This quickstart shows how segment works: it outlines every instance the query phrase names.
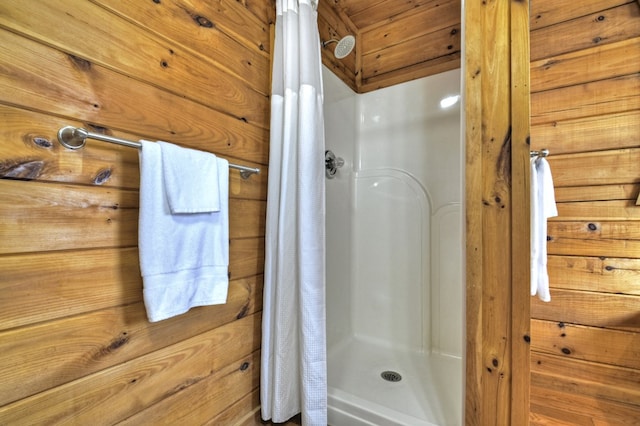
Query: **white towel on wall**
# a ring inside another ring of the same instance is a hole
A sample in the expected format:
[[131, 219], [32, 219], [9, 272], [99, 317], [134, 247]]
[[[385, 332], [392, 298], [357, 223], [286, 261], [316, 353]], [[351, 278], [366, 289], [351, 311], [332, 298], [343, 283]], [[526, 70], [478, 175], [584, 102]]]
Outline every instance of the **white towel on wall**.
[[[165, 154], [164, 149], [171, 144], [141, 141], [140, 162], [139, 256], [144, 289], [144, 300], [149, 322], [160, 321], [187, 312], [191, 307], [226, 303], [228, 287], [228, 189], [228, 162], [211, 154], [173, 146]], [[201, 211], [197, 213], [172, 213], [169, 203], [169, 187], [191, 195], [178, 201], [183, 203], [177, 209], [189, 211]], [[174, 163], [171, 167], [163, 167], [166, 161]], [[215, 176], [211, 175], [209, 167], [217, 171]], [[194, 156], [198, 158], [196, 168], [193, 162]], [[212, 204], [212, 192], [217, 199]], [[205, 204], [200, 203], [203, 199], [207, 200]]]
[[553, 181], [550, 167], [546, 159], [536, 157], [531, 159], [531, 177], [530, 181], [531, 197], [531, 293], [532, 297], [537, 294], [540, 300], [547, 302], [551, 300], [549, 288], [549, 281], [547, 269], [547, 219], [558, 215], [555, 199]]

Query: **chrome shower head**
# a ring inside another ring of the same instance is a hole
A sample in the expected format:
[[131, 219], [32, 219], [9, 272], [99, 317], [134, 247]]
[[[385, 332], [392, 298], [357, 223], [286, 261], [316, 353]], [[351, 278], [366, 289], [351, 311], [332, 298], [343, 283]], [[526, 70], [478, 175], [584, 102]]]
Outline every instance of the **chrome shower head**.
[[334, 50], [334, 56], [338, 59], [342, 59], [349, 55], [355, 46], [355, 37], [351, 35], [348, 35], [339, 40], [335, 39], [328, 40], [322, 43], [322, 46], [325, 47], [330, 43], [335, 42], [337, 43], [336, 47]]

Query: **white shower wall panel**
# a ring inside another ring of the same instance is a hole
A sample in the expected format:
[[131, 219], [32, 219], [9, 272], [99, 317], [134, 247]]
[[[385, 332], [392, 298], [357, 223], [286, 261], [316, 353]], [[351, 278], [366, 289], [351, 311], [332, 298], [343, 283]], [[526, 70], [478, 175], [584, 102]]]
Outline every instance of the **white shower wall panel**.
[[358, 172], [355, 182], [355, 201], [353, 250], [354, 272], [354, 293], [352, 320], [354, 334], [357, 338], [404, 350], [419, 351], [427, 349], [429, 317], [424, 315], [424, 307], [428, 305], [428, 267], [424, 261], [429, 256], [429, 219], [429, 207], [427, 197], [420, 185], [409, 176], [396, 170], [381, 169], [377, 170], [363, 170]]
[[[387, 309], [369, 309], [370, 316], [358, 316], [354, 323], [356, 335], [359, 329], [358, 322], [387, 322], [387, 327], [378, 327], [380, 339], [389, 339], [388, 333], [397, 336], [389, 342], [403, 345], [409, 341], [415, 342], [415, 334], [421, 329], [422, 345], [410, 344], [411, 348], [462, 357], [462, 261], [460, 103], [444, 109], [439, 104], [444, 97], [460, 95], [460, 71], [454, 70], [357, 96], [356, 103], [358, 122], [355, 150], [355, 189], [360, 190], [373, 187], [377, 183], [359, 181], [364, 174], [378, 174], [377, 185], [388, 186], [392, 177], [414, 187], [414, 191], [402, 190], [398, 182], [394, 188], [395, 198], [386, 203], [372, 201], [364, 210], [361, 192], [357, 194], [358, 205], [353, 216], [356, 231], [372, 216], [387, 215], [387, 221], [380, 220], [378, 233], [387, 235], [386, 245], [392, 256], [379, 255], [370, 266], [363, 266], [364, 258], [354, 264], [371, 272], [372, 268], [384, 271], [395, 270], [395, 278], [389, 277], [386, 293], [382, 285], [372, 288], [368, 275], [356, 276], [354, 298], [356, 302], [379, 297], [387, 297]], [[354, 247], [375, 247], [372, 242], [358, 241], [360, 237], [374, 233], [373, 228], [369, 232], [355, 233]], [[411, 332], [401, 329], [406, 321], [412, 321]], [[362, 256], [357, 248], [353, 256]], [[393, 325], [397, 325], [394, 330], [388, 330]]]
[[325, 127], [326, 149], [330, 149], [345, 160], [345, 164], [334, 179], [326, 179], [326, 222], [328, 227], [326, 235], [326, 254], [328, 267], [326, 273], [327, 296], [332, 299], [327, 305], [327, 347], [332, 347], [353, 334], [350, 318], [351, 314], [352, 292], [351, 288], [352, 276], [351, 268], [352, 262], [352, 187], [352, 167], [354, 147], [356, 137], [355, 94], [334, 75], [323, 68], [323, 82], [325, 89], [324, 107], [325, 123], [331, 123]]
[[357, 163], [359, 169], [391, 168], [401, 170], [413, 176], [425, 187], [431, 198], [433, 211], [450, 202], [461, 202], [460, 169], [460, 112], [459, 103], [448, 109], [440, 108], [440, 100], [448, 96], [459, 95], [460, 77], [459, 69], [440, 74], [360, 95], [357, 99], [359, 122], [357, 148], [359, 157]]
[[[346, 162], [333, 179], [327, 179], [327, 318], [329, 423], [335, 426], [360, 426], [383, 425], [422, 426], [462, 424], [463, 324], [462, 240], [460, 107], [441, 109], [438, 104], [443, 97], [460, 94], [460, 74], [457, 70], [357, 96], [327, 69], [323, 68], [325, 91], [325, 119], [326, 147]], [[403, 379], [392, 384], [381, 378], [381, 371], [396, 371]]]

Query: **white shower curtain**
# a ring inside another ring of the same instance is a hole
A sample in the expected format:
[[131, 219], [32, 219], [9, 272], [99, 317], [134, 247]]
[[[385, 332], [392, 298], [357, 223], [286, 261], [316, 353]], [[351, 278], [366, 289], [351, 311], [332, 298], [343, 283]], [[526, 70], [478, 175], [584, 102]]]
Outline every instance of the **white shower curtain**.
[[277, 10], [272, 88], [269, 175], [267, 210], [261, 378], [262, 419], [282, 423], [301, 411], [303, 425], [327, 426], [325, 304], [325, 227], [323, 98], [320, 47], [317, 20], [316, 4], [310, 0], [276, 0]]

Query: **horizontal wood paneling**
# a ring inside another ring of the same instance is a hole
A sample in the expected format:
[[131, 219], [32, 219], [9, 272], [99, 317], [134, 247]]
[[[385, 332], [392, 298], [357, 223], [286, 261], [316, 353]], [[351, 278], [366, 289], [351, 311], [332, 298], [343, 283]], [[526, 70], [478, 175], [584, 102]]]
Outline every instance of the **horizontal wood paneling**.
[[[134, 303], [142, 301], [142, 282], [140, 276], [138, 253], [136, 246], [119, 249], [104, 249], [76, 250], [29, 254], [17, 254], [0, 256], [0, 269], [3, 278], [0, 282], [0, 330], [3, 330], [67, 316]], [[52, 276], [57, 277], [55, 281], [50, 280]], [[114, 263], [120, 267], [114, 268]]]
[[[269, 62], [271, 45], [268, 25], [274, 12], [268, 13], [269, 3], [259, 4], [261, 14], [246, 13], [246, 6], [233, 0], [218, 0], [207, 2], [200, 2], [192, 0], [180, 2], [172, 1], [165, 1], [157, 3], [151, 8], [134, 3], [123, 3], [112, 0], [91, 0], [94, 2], [134, 22], [142, 27], [152, 29], [159, 35], [170, 39], [188, 48], [193, 42], [193, 37], [198, 38], [198, 45], [203, 48], [199, 52], [222, 68], [242, 67], [235, 73], [247, 79], [251, 72], [258, 70], [255, 57], [262, 57], [260, 68]], [[263, 90], [271, 84], [265, 76], [255, 76], [256, 90]], [[242, 55], [237, 55], [237, 48], [244, 51]], [[189, 27], [192, 31], [183, 31]], [[265, 69], [268, 76], [269, 69]]]
[[[255, 413], [260, 401], [249, 397], [257, 388], [264, 251], [264, 237], [269, 139], [269, 82], [274, 4], [268, 0], [252, 2], [174, 0], [124, 3], [114, 1], [34, 0], [0, 4], [0, 196], [0, 383], [0, 424], [114, 423], [149, 416], [155, 409], [171, 411], [177, 424], [182, 416], [196, 414], [194, 421], [205, 424], [216, 419], [243, 419]], [[70, 151], [56, 141], [57, 130], [66, 125], [82, 126], [93, 132], [129, 139], [163, 140], [221, 155], [237, 164], [259, 167], [263, 172], [244, 181], [236, 170], [230, 171], [230, 285], [227, 304], [195, 308], [182, 315], [152, 324], [147, 319], [143, 302], [137, 243], [139, 184], [139, 162], [137, 150], [91, 140], [83, 150]], [[198, 413], [188, 412], [193, 392], [198, 392]]]
[[[23, 254], [0, 256], [0, 269], [2, 276], [0, 283], [0, 330], [8, 329], [34, 323], [142, 301], [142, 283], [139, 267], [138, 251], [136, 247], [119, 249], [102, 249], [59, 251], [45, 253]], [[230, 246], [230, 258], [229, 273], [232, 280], [244, 278], [254, 286], [259, 285], [252, 280], [262, 280], [260, 275], [264, 269], [264, 238], [233, 240]], [[55, 281], [50, 281], [52, 276], [58, 277]], [[118, 264], [119, 268], [113, 268], [113, 264]], [[48, 306], [45, 311], [41, 306]]]
[[581, 153], [564, 156], [555, 156], [549, 158], [549, 163], [553, 170], [554, 185], [559, 187], [570, 186], [605, 185], [616, 184], [636, 183], [640, 182], [640, 176], [637, 165], [640, 161], [640, 147], [630, 149], [601, 151], [597, 152]]
[[[122, 190], [118, 191], [106, 188], [69, 185], [49, 185], [45, 183], [8, 180], [0, 180], [0, 196], [5, 202], [0, 205], [0, 216], [4, 217], [0, 225], [0, 237], [4, 242], [0, 247], [0, 254], [87, 248], [125, 247], [137, 245], [138, 231], [138, 191]], [[259, 200], [231, 199], [228, 208], [235, 213], [229, 216], [229, 235], [231, 239], [260, 237], [264, 235], [266, 208], [266, 202]], [[30, 220], [24, 221], [24, 210], [30, 211]], [[47, 235], [46, 240], [39, 237], [43, 235]]]
[[596, 221], [615, 220], [636, 220], [640, 219], [640, 211], [635, 204], [635, 200], [616, 200], [612, 201], [578, 202], [572, 202], [558, 203], [557, 207], [559, 214], [559, 218], [551, 218], [550, 221], [569, 220], [569, 221], [580, 220], [592, 220]]
[[635, 199], [638, 191], [635, 185], [631, 184], [620, 184], [616, 185], [599, 185], [593, 186], [591, 185], [575, 187], [559, 187], [555, 188], [555, 195], [556, 203], [560, 203], [576, 201], [598, 201], [621, 200], [631, 200]]
[[[135, 149], [93, 140], [87, 140], [86, 146], [79, 151], [66, 150], [57, 140], [57, 130], [68, 125], [79, 127], [85, 127], [90, 131], [131, 140], [138, 140], [139, 136], [119, 131], [115, 134], [103, 128], [92, 126], [88, 123], [54, 117], [41, 113], [0, 105], [0, 119], [3, 123], [6, 143], [0, 144], [0, 176], [52, 182], [68, 182], [133, 189], [139, 189], [139, 152]], [[229, 175], [229, 186], [230, 197], [237, 198], [266, 200], [268, 168], [260, 164], [239, 160], [244, 165], [260, 168], [262, 172], [253, 176], [249, 179], [243, 179], [239, 173], [232, 171]], [[105, 171], [110, 172], [105, 177]], [[229, 158], [232, 162], [237, 160]]]
[[[132, 80], [127, 76], [18, 36], [7, 31], [0, 30], [0, 46], [4, 46], [4, 51], [0, 49], [0, 65], [5, 71], [0, 76], [0, 102], [40, 111], [50, 111], [57, 115], [76, 118], [108, 128], [123, 129], [142, 135], [144, 139], [170, 141], [232, 157], [249, 159], [256, 162], [266, 164], [268, 131], [226, 114], [147, 84], [131, 84]], [[263, 124], [268, 121], [261, 110], [255, 118]], [[21, 55], [17, 57], [11, 55], [8, 46], [21, 50]], [[247, 111], [254, 111], [256, 104], [248, 103], [241, 108]]]
[[[413, 39], [427, 40], [424, 36], [436, 37], [440, 31], [450, 27], [460, 29], [460, 5], [455, 2], [446, 2], [441, 5], [437, 5], [432, 1], [429, 7], [423, 7], [405, 14], [390, 19], [386, 22], [381, 23], [370, 29], [366, 28], [361, 30], [362, 54], [369, 55], [406, 42]], [[425, 47], [429, 47], [429, 43], [425, 43]], [[428, 21], [430, 25], [423, 25]], [[458, 50], [460, 45], [458, 40]]]
[[532, 126], [558, 121], [568, 120], [592, 116], [607, 115], [640, 110], [640, 75], [637, 74], [587, 83], [581, 85], [571, 86], [549, 91], [532, 93], [532, 113], [531, 122]]
[[599, 222], [595, 221], [583, 222], [564, 222], [552, 222], [548, 224], [548, 234], [553, 239], [563, 237], [577, 239], [610, 239], [627, 241], [628, 240], [640, 240], [640, 223], [636, 222]]
[[[0, 371], [4, 385], [0, 391], [0, 405], [28, 396], [136, 358], [147, 353], [151, 353], [164, 347], [206, 332], [261, 310], [261, 276], [231, 281], [227, 304], [193, 309], [184, 315], [156, 323], [148, 323], [142, 301], [134, 303], [85, 313], [0, 332], [0, 345], [3, 355], [3, 363]], [[79, 297], [75, 302], [70, 299], [69, 304], [72, 308], [80, 302]], [[60, 368], [47, 368], [48, 365], [60, 365]]]
[[640, 333], [631, 331], [608, 329], [571, 324], [563, 322], [533, 319], [531, 323], [531, 345], [532, 351], [561, 356], [568, 359], [575, 359], [636, 369], [640, 369]]
[[[66, 0], [52, 0], [38, 3], [38, 7], [27, 7], [17, 8], [8, 3], [0, 4], [0, 26], [28, 36], [65, 52], [73, 52], [78, 68], [85, 68], [93, 64], [105, 66], [126, 75], [133, 75], [138, 79], [163, 87], [175, 94], [185, 96], [221, 111], [232, 113], [237, 118], [243, 117], [257, 125], [263, 125], [267, 103], [266, 92], [258, 93], [253, 86], [264, 88], [265, 80], [238, 80], [201, 55], [193, 53], [201, 48], [183, 48], [179, 41], [159, 37], [128, 21], [120, 18], [92, 2], [70, 2]], [[173, 19], [166, 11], [156, 15], [154, 19], [161, 25]], [[186, 33], [184, 37], [201, 27], [192, 22], [189, 27], [181, 26]], [[238, 44], [234, 42], [234, 46], [227, 46], [227, 51], [235, 51], [236, 57], [241, 58]], [[255, 57], [256, 62], [268, 63], [268, 57]], [[58, 22], [62, 25], [42, 25], [43, 22]], [[206, 44], [190, 39], [194, 46]], [[76, 37], [77, 32], [81, 32], [84, 37]], [[166, 34], [170, 36], [173, 31], [169, 29]], [[156, 7], [155, 3], [145, 8]], [[109, 25], [98, 25], [108, 21]], [[234, 40], [227, 38], [229, 44]], [[66, 30], [74, 27], [74, 31]], [[252, 113], [256, 116], [246, 116]]]
[[640, 331], [640, 209], [635, 205], [640, 186], [637, 152], [640, 133], [640, 62], [634, 59], [640, 57], [640, 2], [627, 0], [583, 1], [533, 0], [531, 10], [531, 69], [532, 113], [531, 145], [533, 149], [548, 148], [559, 216], [548, 221], [548, 268], [552, 302], [544, 303], [533, 297], [531, 302], [532, 324], [531, 345], [532, 353], [531, 424], [635, 424], [640, 415], [640, 369], [638, 348]]
[[[260, 398], [259, 389], [255, 389], [250, 393], [246, 395], [236, 403], [230, 406], [224, 411], [222, 413], [203, 424], [207, 426], [228, 425], [241, 426], [247, 424], [245, 422], [254, 418], [256, 413], [260, 414]], [[252, 426], [257, 424], [257, 420], [256, 423], [251, 423]]]
[[573, 252], [571, 256], [549, 255], [548, 262], [549, 278], [556, 288], [562, 288], [572, 290], [583, 290], [604, 293], [630, 294], [640, 296], [640, 259], [630, 259], [575, 256]]
[[538, 353], [534, 353], [531, 360], [532, 386], [538, 386], [542, 388], [554, 388], [560, 391], [572, 394], [579, 394], [632, 404], [636, 404], [640, 399], [640, 371], [633, 369], [597, 363], [566, 359], [559, 356]]
[[460, 28], [459, 24], [444, 28], [433, 33], [424, 35], [420, 37], [404, 41], [402, 44], [398, 44], [387, 47], [383, 50], [371, 53], [363, 53], [362, 63], [363, 65], [363, 78], [365, 81], [369, 78], [375, 75], [380, 75], [411, 66], [417, 63], [423, 63], [441, 57], [445, 57], [450, 54], [460, 50]]
[[184, 424], [201, 425], [221, 414], [228, 407], [257, 388], [260, 382], [260, 353], [256, 352], [251, 356], [237, 362], [225, 369], [193, 384], [150, 407], [125, 420], [120, 424], [135, 426], [142, 424]]
[[590, 48], [601, 44], [612, 43], [623, 40], [631, 39], [640, 36], [640, 28], [636, 22], [640, 15], [637, 2], [629, 2], [606, 10], [600, 7], [597, 12], [587, 15], [583, 15], [581, 10], [573, 10], [579, 16], [544, 28], [539, 28], [531, 33], [531, 59], [535, 61], [542, 58], [549, 58], [564, 53]]
[[605, 294], [594, 292], [559, 289], [551, 286], [553, 304], [544, 302], [532, 297], [531, 312], [533, 318], [553, 321], [560, 317], [565, 322], [605, 328], [633, 331], [640, 334], [640, 297], [633, 295]]
[[575, 18], [593, 14], [603, 10], [633, 2], [634, 0], [583, 0], [579, 2], [559, 2], [556, 0], [535, 0], [531, 5], [530, 16], [531, 20], [530, 24], [532, 31], [540, 28], [570, 20]]
[[573, 252], [571, 256], [552, 255], [548, 256], [548, 269], [550, 280], [553, 284], [554, 288], [623, 294], [640, 296], [640, 259], [591, 257], [577, 256]]
[[[124, 247], [137, 245], [138, 191], [133, 191], [71, 185], [50, 185], [42, 183], [7, 180], [0, 180], [0, 196], [4, 201], [0, 206], [0, 215], [4, 219], [0, 224], [0, 238], [3, 242], [0, 248], [0, 254], [88, 248]], [[25, 212], [30, 212], [26, 219]]]
[[599, 80], [633, 74], [638, 72], [638, 64], [628, 59], [640, 56], [640, 39], [626, 39], [618, 42], [595, 47], [588, 50], [581, 50], [554, 57], [541, 60], [531, 63], [531, 84], [535, 86], [538, 91], [542, 91]]
[[410, 2], [400, 2], [392, 0], [373, 1], [361, 0], [343, 0], [345, 12], [356, 26], [361, 29], [366, 29], [367, 27], [384, 25], [395, 20], [400, 16], [405, 16], [412, 13], [417, 13], [423, 10], [437, 10], [440, 8], [447, 8], [445, 3], [432, 0], [413, 0]]
[[360, 92], [363, 93], [383, 88], [392, 85], [397, 84], [431, 75], [440, 73], [459, 68], [461, 63], [461, 54], [459, 52], [440, 57], [421, 63], [416, 64], [400, 69], [386, 73], [380, 76], [372, 76], [363, 81], [360, 87]]
[[629, 148], [637, 147], [637, 130], [640, 126], [640, 110], [580, 118], [561, 121], [553, 121], [533, 126], [531, 130], [531, 138], [536, 145], [551, 148], [554, 156], [558, 154]]
[[640, 419], [640, 410], [636, 404], [633, 405], [607, 401], [599, 397], [592, 397], [574, 393], [558, 392], [534, 386], [531, 404], [533, 410], [537, 413], [541, 413], [544, 419], [539, 422], [532, 422], [532, 424], [549, 425], [559, 425], [563, 424], [572, 425], [611, 425], [634, 424], [633, 419]]
[[[218, 381], [217, 372], [228, 373], [223, 368], [232, 362], [238, 370], [238, 361], [247, 362], [245, 358], [259, 347], [260, 315], [255, 315], [233, 322], [210, 331], [162, 348], [124, 363], [98, 371], [88, 376], [0, 408], [0, 422], [7, 424], [22, 422], [29, 424], [44, 424], [71, 420], [75, 423], [89, 423], [99, 419], [107, 424], [113, 424], [139, 412], [145, 408], [206, 379]], [[233, 386], [222, 391], [232, 393]], [[130, 396], [135, 391], [136, 399]], [[201, 399], [205, 399], [207, 395], [201, 395]], [[244, 391], [237, 398], [244, 396]], [[35, 405], [39, 410], [32, 410]]]

